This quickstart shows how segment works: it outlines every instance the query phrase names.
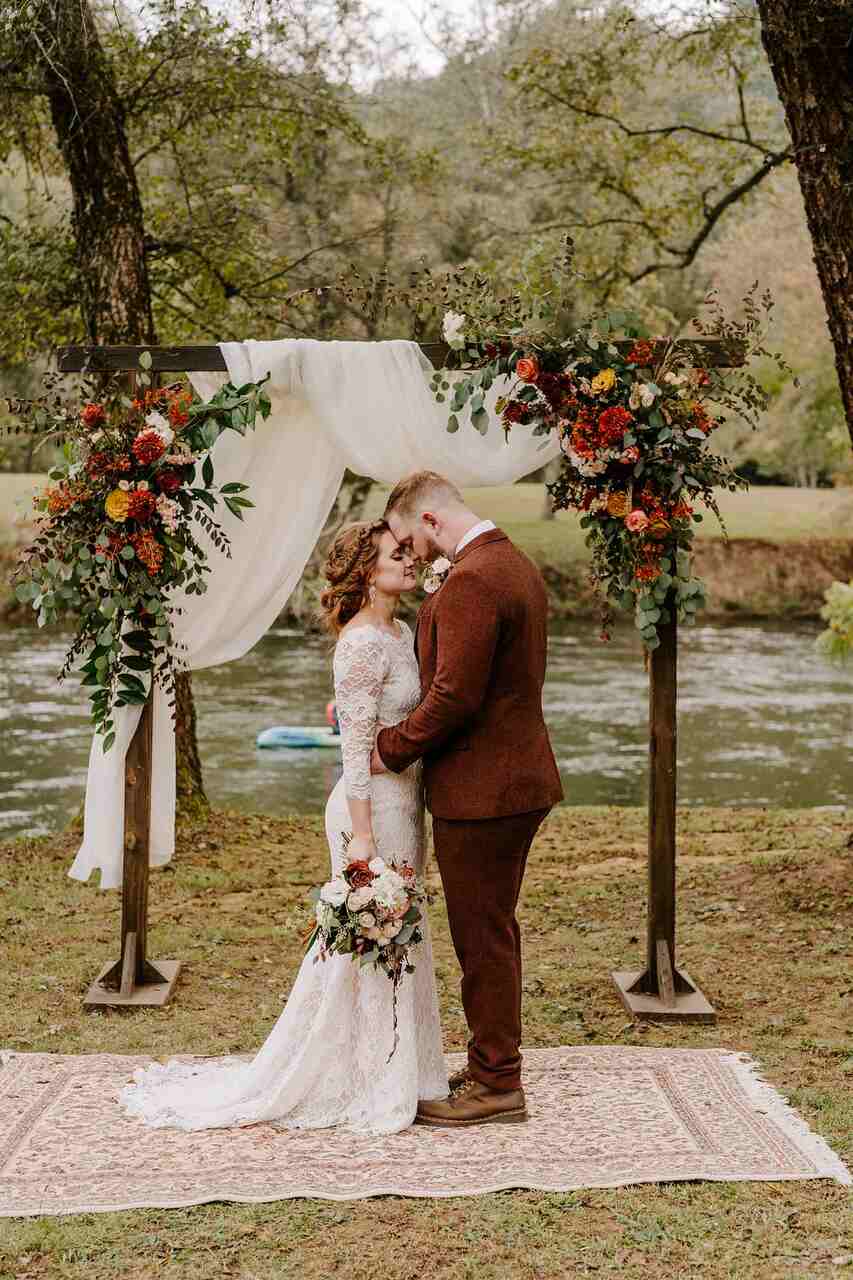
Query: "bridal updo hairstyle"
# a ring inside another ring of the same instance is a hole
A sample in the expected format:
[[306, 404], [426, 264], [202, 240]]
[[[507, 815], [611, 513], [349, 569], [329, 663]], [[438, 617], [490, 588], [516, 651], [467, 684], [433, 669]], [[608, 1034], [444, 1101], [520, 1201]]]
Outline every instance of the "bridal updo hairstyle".
[[320, 597], [322, 623], [335, 636], [369, 601], [369, 579], [377, 560], [380, 536], [389, 528], [384, 519], [352, 523], [342, 528], [336, 536], [328, 553], [323, 572], [329, 585]]

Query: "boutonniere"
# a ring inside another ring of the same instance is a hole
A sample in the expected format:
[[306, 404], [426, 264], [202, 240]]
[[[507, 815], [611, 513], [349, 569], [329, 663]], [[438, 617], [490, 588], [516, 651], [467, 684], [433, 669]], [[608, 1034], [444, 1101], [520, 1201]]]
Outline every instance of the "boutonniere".
[[423, 588], [427, 593], [432, 594], [436, 592], [445, 580], [452, 567], [452, 562], [444, 557], [440, 557], [430, 564], [429, 570], [423, 581]]

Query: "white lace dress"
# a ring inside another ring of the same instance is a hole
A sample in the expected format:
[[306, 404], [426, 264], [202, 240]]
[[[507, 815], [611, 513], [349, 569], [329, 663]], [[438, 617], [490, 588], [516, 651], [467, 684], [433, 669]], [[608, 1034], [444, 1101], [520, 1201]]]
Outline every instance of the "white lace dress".
[[[315, 964], [316, 945], [306, 954], [280, 1017], [252, 1062], [227, 1057], [190, 1065], [173, 1061], [138, 1069], [119, 1095], [124, 1109], [150, 1126], [189, 1130], [247, 1125], [265, 1120], [290, 1129], [341, 1126], [360, 1133], [383, 1134], [399, 1131], [412, 1123], [418, 1100], [443, 1097], [449, 1092], [442, 1048], [429, 922], [424, 920], [424, 940], [412, 953], [416, 973], [405, 976], [398, 990], [399, 1044], [390, 1062], [386, 1061], [393, 1045], [392, 983], [382, 972], [357, 967], [348, 956], [334, 956]], [[333, 876], [345, 865], [342, 834], [352, 829], [346, 795], [372, 799], [373, 827], [379, 853], [387, 859], [404, 859], [422, 872], [425, 852], [424, 821], [419, 762], [401, 774], [369, 775], [370, 754], [378, 728], [400, 722], [421, 698], [411, 630], [401, 623], [399, 636], [360, 623], [339, 639], [334, 656], [334, 685], [342, 739], [343, 775], [329, 796], [325, 816]]]

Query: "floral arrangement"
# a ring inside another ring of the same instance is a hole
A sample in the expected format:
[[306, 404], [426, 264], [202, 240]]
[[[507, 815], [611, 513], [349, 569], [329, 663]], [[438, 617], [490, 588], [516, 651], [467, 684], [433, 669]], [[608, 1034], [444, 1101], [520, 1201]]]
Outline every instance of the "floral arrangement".
[[[690, 623], [705, 601], [704, 584], [692, 574], [690, 555], [695, 525], [704, 518], [695, 508], [700, 501], [721, 519], [714, 490], [745, 488], [747, 483], [708, 444], [712, 434], [732, 412], [754, 424], [758, 413], [767, 405], [766, 393], [744, 366], [757, 354], [785, 363], [763, 347], [761, 307], [748, 294], [745, 322], [733, 325], [725, 319], [710, 296], [711, 322], [693, 321], [703, 336], [720, 339], [734, 369], [707, 368], [704, 351], [690, 340], [649, 339], [637, 317], [621, 312], [598, 317], [562, 341], [522, 328], [503, 334], [468, 328], [464, 313], [446, 312], [442, 332], [450, 350], [447, 366], [459, 370], [451, 390], [446, 370], [434, 375], [433, 389], [439, 402], [451, 391], [448, 431], [459, 430], [459, 413], [467, 407], [473, 428], [485, 433], [489, 420], [484, 397], [499, 377], [508, 388], [494, 403], [506, 435], [522, 426], [544, 437], [557, 436], [563, 456], [561, 474], [548, 488], [555, 509], [578, 509], [592, 555], [591, 579], [604, 600], [602, 636], [607, 639], [612, 609], [632, 610], [647, 651], [660, 645], [659, 627], [673, 618]], [[772, 304], [766, 294], [762, 301], [765, 314]], [[627, 336], [617, 341], [620, 328]]]
[[451, 561], [445, 557], [439, 557], [430, 563], [428, 570], [424, 576], [422, 585], [425, 592], [429, 594], [434, 594], [444, 582], [452, 567]]
[[[398, 1044], [397, 1023], [397, 990], [404, 974], [415, 972], [409, 957], [410, 948], [422, 940], [420, 903], [426, 900], [426, 893], [413, 868], [405, 862], [398, 864], [376, 857], [368, 861], [359, 859], [350, 861], [339, 876], [312, 890], [310, 896], [315, 905], [315, 925], [308, 940], [308, 949], [319, 942], [315, 963], [331, 954], [348, 955], [362, 967], [369, 965], [384, 972], [393, 983], [393, 1019], [394, 1041], [388, 1061], [392, 1058]], [[344, 836], [345, 851], [350, 837]]]
[[38, 513], [34, 540], [22, 553], [14, 575], [18, 599], [33, 606], [39, 627], [69, 614], [77, 627], [59, 678], [77, 668], [90, 697], [93, 723], [107, 751], [114, 742], [113, 708], [146, 702], [154, 679], [163, 683], [174, 707], [175, 650], [172, 641], [172, 597], [179, 588], [191, 596], [207, 590], [208, 554], [197, 534], [201, 529], [216, 549], [230, 556], [229, 540], [214, 516], [221, 501], [237, 519], [253, 505], [240, 482], [215, 486], [211, 447], [224, 429], [244, 433], [271, 410], [261, 383], [222, 387], [209, 402], [202, 402], [182, 383], [159, 389], [149, 386], [150, 353], [143, 353], [136, 397], [102, 395], [78, 406], [54, 396], [10, 405], [21, 420], [32, 419], [31, 429], [63, 442], [63, 461], [49, 472], [49, 485], [33, 499]]

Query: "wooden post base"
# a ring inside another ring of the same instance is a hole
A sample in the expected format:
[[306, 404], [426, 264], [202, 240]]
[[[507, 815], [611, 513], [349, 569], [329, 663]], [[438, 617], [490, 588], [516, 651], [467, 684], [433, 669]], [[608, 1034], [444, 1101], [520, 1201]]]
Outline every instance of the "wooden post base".
[[672, 995], [668, 992], [663, 995], [641, 992], [633, 989], [643, 975], [643, 971], [622, 971], [611, 974], [625, 1009], [635, 1020], [675, 1023], [695, 1023], [716, 1024], [716, 1011], [684, 971], [681, 975], [691, 987], [686, 991], [676, 990]]
[[163, 1006], [170, 1000], [176, 985], [181, 966], [181, 961], [154, 961], [155, 970], [164, 978], [162, 982], [145, 983], [141, 985], [132, 985], [128, 994], [124, 994], [119, 990], [111, 990], [103, 985], [103, 980], [114, 967], [114, 962], [110, 962], [105, 966], [89, 989], [84, 1000], [84, 1008], [111, 1007], [142, 1007]]

